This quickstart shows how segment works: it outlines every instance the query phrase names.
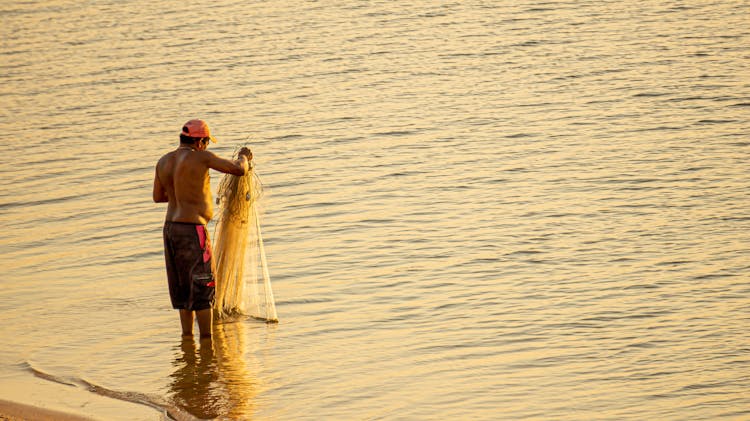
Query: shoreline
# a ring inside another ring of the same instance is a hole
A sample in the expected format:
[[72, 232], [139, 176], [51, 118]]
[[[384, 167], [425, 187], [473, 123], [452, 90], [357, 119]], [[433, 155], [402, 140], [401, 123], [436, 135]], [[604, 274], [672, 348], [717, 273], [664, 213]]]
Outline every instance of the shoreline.
[[55, 410], [42, 408], [2, 399], [0, 399], [0, 421], [14, 421], [27, 420], [50, 421], [91, 421], [95, 419], [71, 414]]
[[145, 420], [170, 420], [166, 413], [148, 406], [104, 396], [73, 386], [59, 383], [38, 377], [22, 371], [8, 372], [0, 374], [0, 421], [35, 420], [89, 421], [98, 420]]

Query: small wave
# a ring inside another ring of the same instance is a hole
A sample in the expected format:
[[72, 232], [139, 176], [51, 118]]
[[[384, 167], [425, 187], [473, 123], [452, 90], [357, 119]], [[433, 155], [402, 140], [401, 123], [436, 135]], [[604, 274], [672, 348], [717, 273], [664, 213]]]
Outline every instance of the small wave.
[[28, 201], [8, 202], [0, 203], [0, 209], [8, 209], [20, 207], [33, 207], [45, 205], [49, 204], [53, 204], [65, 202], [71, 200], [80, 199], [93, 195], [91, 194], [80, 194], [76, 195], [71, 195], [53, 198]]
[[653, 284], [635, 284], [637, 285], [632, 285], [624, 287], [623, 289], [628, 290], [650, 289], [656, 289], [660, 288], [660, 286]]
[[68, 386], [76, 386], [73, 380], [61, 377], [51, 375], [35, 368], [28, 362], [22, 364], [24, 369], [30, 372], [37, 377], [45, 380], [57, 383]]
[[714, 119], [704, 119], [699, 121], [696, 123], [701, 125], [706, 124], [719, 124], [732, 123], [737, 121], [738, 120], [734, 120]]
[[318, 298], [316, 299], [297, 299], [282, 301], [284, 300], [278, 300], [275, 302], [279, 305], [294, 305], [309, 304], [326, 303], [335, 301], [329, 298]]
[[531, 40], [530, 40], [522, 42], [511, 45], [511, 47], [531, 47], [539, 45], [544, 43], [543, 41]]
[[275, 141], [279, 141], [295, 139], [301, 138], [304, 136], [297, 134], [290, 134], [286, 135], [278, 136], [271, 138], [271, 139]]
[[408, 135], [413, 134], [416, 132], [414, 131], [407, 131], [409, 130], [404, 131], [400, 131], [396, 130], [397, 131], [390, 131], [374, 133], [373, 136], [404, 136]]
[[668, 93], [654, 92], [644, 92], [642, 93], [634, 94], [633, 97], [636, 98], [640, 98], [659, 97], [669, 95]]
[[538, 135], [531, 133], [515, 133], [517, 134], [514, 134], [503, 136], [508, 139], [524, 138], [538, 136]]
[[67, 377], [57, 376], [43, 371], [32, 366], [30, 362], [25, 362], [23, 365], [26, 370], [35, 376], [44, 380], [72, 387], [76, 387], [98, 395], [110, 398], [150, 407], [162, 413], [164, 419], [170, 419], [180, 421], [191, 421], [200, 420], [187, 412], [168, 403], [161, 397], [138, 392], [126, 392], [113, 390], [100, 386], [81, 378]]

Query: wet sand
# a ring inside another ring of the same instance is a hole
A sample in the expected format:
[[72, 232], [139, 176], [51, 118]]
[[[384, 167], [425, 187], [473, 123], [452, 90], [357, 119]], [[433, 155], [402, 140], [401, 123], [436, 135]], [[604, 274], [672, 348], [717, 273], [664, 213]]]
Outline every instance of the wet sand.
[[61, 420], [65, 421], [84, 420], [164, 420], [164, 414], [156, 409], [143, 405], [111, 398], [92, 393], [77, 387], [62, 384], [39, 378], [27, 373], [1, 377], [0, 380], [0, 420]]
[[4, 400], [0, 400], [0, 421], [7, 421], [31, 420], [48, 421], [72, 421], [93, 420], [93, 418], [89, 418], [73, 415], [58, 411], [46, 409]]

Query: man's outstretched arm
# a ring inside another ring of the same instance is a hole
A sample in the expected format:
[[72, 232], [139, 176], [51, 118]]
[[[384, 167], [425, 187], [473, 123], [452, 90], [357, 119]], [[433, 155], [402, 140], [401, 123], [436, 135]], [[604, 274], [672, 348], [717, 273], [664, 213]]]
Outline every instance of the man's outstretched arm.
[[207, 151], [209, 159], [208, 162], [208, 167], [221, 172], [241, 176], [245, 175], [249, 169], [249, 160], [252, 159], [252, 152], [247, 148], [243, 148], [240, 150], [238, 159], [233, 161], [221, 158], [212, 153]]

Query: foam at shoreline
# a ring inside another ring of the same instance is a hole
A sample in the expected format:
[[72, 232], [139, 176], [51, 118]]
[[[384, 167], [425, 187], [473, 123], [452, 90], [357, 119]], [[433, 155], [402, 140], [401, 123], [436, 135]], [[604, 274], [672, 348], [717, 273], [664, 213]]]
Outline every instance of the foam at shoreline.
[[23, 373], [6, 373], [0, 379], [0, 420], [16, 420], [20, 419], [77, 421], [82, 420], [161, 420], [168, 419], [164, 413], [148, 406], [114, 399], [86, 391], [79, 388], [50, 381]]

